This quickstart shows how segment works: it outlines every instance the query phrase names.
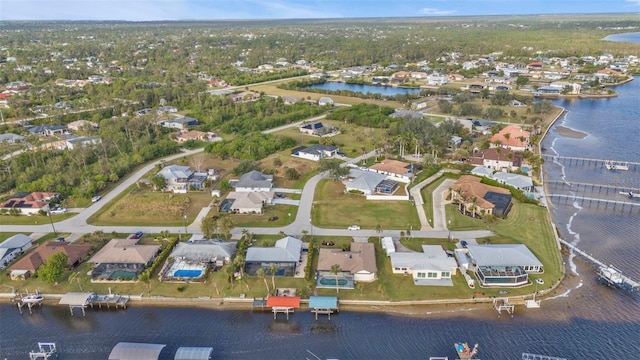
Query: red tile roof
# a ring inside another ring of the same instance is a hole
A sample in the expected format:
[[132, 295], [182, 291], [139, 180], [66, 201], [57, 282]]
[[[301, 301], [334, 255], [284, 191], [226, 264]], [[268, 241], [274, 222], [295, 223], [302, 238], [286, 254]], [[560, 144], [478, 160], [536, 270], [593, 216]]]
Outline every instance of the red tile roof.
[[269, 296], [267, 299], [267, 307], [287, 307], [300, 308], [300, 297], [296, 296], [295, 297], [275, 296]]
[[[491, 137], [490, 142], [493, 143], [500, 141], [501, 145], [505, 147], [526, 147], [528, 143], [530, 136], [530, 132], [523, 129], [517, 125], [508, 125], [499, 132]], [[506, 134], [510, 134], [507, 137]]]

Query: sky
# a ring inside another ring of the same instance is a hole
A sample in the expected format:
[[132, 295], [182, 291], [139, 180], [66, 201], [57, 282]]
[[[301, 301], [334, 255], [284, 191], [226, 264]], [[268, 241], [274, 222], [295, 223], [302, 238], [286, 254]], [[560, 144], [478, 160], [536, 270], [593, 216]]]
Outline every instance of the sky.
[[0, 0], [0, 20], [115, 20], [138, 21], [173, 20], [273, 19], [387, 17], [431, 17], [487, 15], [599, 13], [640, 13], [640, 0]]

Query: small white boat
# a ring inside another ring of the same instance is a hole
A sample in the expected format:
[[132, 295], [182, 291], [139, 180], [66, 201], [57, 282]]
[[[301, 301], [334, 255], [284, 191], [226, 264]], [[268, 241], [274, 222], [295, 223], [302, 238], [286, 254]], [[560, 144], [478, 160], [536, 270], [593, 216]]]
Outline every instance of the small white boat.
[[604, 165], [607, 170], [619, 170], [628, 171], [629, 169], [629, 167], [627, 163], [623, 163], [612, 161], [606, 161]]
[[22, 296], [21, 299], [22, 302], [28, 304], [38, 304], [44, 300], [44, 297], [41, 295], [37, 293], [35, 294], [27, 294], [26, 296]]
[[609, 283], [613, 285], [621, 285], [624, 281], [624, 280], [620, 271], [612, 267], [604, 267], [604, 266], [600, 268], [599, 275], [602, 279], [606, 280]]
[[640, 193], [634, 193], [631, 191], [625, 192], [627, 191], [620, 191], [619, 194], [621, 195], [628, 196], [630, 198], [640, 198]]

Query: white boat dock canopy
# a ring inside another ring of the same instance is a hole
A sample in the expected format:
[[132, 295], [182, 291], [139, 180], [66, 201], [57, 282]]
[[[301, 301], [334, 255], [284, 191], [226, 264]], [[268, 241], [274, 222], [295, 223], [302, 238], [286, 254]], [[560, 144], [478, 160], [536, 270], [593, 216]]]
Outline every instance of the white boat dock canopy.
[[91, 298], [96, 294], [92, 292], [70, 292], [63, 295], [59, 303], [61, 305], [68, 305], [72, 307], [76, 307], [85, 306], [89, 303]]
[[179, 347], [175, 355], [174, 360], [211, 360], [211, 354], [213, 351], [213, 347]]
[[156, 360], [159, 358], [161, 350], [167, 345], [161, 344], [137, 343], [119, 342], [112, 350], [109, 356], [108, 360]]

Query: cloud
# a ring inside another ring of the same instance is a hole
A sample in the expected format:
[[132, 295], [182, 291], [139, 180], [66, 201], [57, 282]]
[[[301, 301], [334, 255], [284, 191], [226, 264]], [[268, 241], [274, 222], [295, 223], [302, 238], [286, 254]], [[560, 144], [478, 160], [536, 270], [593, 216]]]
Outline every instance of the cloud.
[[422, 14], [430, 16], [443, 16], [455, 14], [458, 11], [452, 10], [443, 10], [432, 8], [424, 8], [419, 11]]
[[625, 1], [633, 4], [634, 4], [638, 6], [640, 6], [640, 0], [627, 0]]

